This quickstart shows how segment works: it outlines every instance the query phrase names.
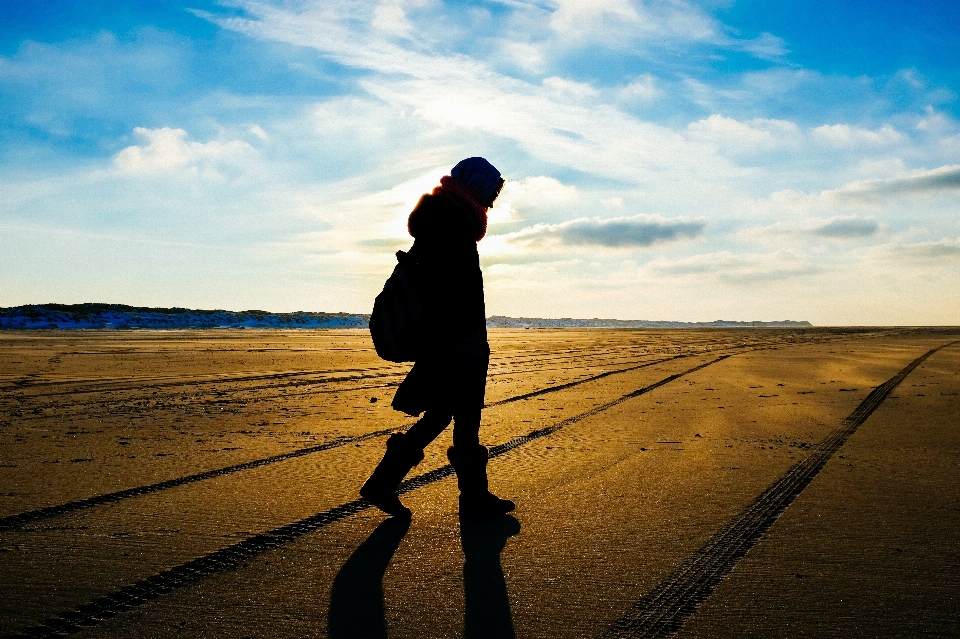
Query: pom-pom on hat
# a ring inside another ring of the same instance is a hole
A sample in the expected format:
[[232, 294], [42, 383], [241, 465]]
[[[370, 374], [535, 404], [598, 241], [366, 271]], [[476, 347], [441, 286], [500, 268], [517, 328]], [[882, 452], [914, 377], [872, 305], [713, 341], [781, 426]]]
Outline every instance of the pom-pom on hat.
[[500, 172], [483, 157], [471, 157], [461, 161], [452, 169], [450, 175], [469, 189], [476, 197], [481, 206], [489, 206], [498, 194], [503, 182]]

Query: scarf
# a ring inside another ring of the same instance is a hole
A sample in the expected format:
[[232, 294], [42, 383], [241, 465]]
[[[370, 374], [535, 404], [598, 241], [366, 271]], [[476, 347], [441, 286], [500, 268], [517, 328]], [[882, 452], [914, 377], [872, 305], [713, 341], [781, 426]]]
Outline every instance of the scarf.
[[433, 190], [433, 195], [444, 195], [460, 206], [470, 217], [476, 231], [475, 239], [478, 243], [485, 235], [487, 227], [487, 214], [488, 208], [481, 205], [470, 189], [458, 180], [448, 175], [441, 178], [440, 185]]

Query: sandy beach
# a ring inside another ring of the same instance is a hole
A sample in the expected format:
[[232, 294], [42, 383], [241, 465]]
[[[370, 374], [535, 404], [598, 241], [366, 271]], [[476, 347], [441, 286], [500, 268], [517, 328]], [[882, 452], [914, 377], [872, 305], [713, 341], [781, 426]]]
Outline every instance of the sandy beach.
[[379, 361], [364, 330], [53, 331], [0, 333], [0, 625], [3, 635], [110, 637], [851, 637], [956, 636], [960, 631], [960, 329], [861, 329], [623, 330], [494, 330], [481, 441], [491, 448], [490, 487], [519, 504], [513, 516], [491, 521], [458, 520], [456, 484], [445, 457], [449, 431], [430, 446], [401, 498], [415, 513], [409, 522], [392, 520], [359, 499], [357, 489], [381, 456], [386, 436], [414, 422], [389, 408], [392, 394], [410, 365]]

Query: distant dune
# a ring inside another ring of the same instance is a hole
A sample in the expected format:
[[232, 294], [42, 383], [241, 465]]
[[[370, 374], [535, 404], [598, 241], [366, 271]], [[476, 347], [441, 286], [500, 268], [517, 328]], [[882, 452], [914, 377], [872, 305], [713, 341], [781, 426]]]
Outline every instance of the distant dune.
[[73, 305], [53, 304], [31, 305], [0, 309], [0, 329], [115, 329], [136, 328], [169, 329], [235, 327], [320, 328], [367, 328], [369, 315], [341, 313], [324, 313], [308, 312], [278, 313], [256, 310], [238, 312], [221, 310], [199, 310], [180, 308], [157, 308], [135, 307], [119, 304], [86, 303]]
[[[262, 328], [367, 328], [369, 314], [308, 312], [274, 313], [258, 310], [239, 311], [135, 307], [119, 304], [86, 303], [73, 305], [55, 304], [28, 305], [0, 309], [0, 329], [164, 329], [242, 327]], [[487, 319], [488, 328], [634, 328], [733, 327], [810, 327], [810, 322], [788, 320], [767, 322], [759, 321], [731, 321], [695, 322], [570, 318], [552, 319], [493, 316]]]
[[501, 328], [566, 328], [587, 327], [610, 328], [669, 328], [726, 327], [811, 327], [810, 322], [789, 320], [765, 322], [761, 321], [736, 321], [718, 320], [707, 322], [658, 321], [646, 320], [586, 319], [563, 318], [559, 319], [524, 318], [514, 318], [499, 316], [492, 316], [487, 318], [487, 326]]

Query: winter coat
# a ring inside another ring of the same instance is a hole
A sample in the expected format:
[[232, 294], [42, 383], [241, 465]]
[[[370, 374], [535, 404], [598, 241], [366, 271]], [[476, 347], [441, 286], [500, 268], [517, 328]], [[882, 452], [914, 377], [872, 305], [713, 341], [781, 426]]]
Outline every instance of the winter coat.
[[416, 416], [428, 408], [447, 409], [453, 412], [463, 408], [478, 409], [482, 407], [489, 352], [487, 341], [483, 283], [476, 243], [476, 224], [470, 213], [452, 198], [440, 194], [424, 195], [409, 216], [408, 228], [415, 241], [409, 255], [416, 261], [424, 308], [418, 339], [418, 354], [413, 368], [399, 387], [392, 404], [395, 409]]

